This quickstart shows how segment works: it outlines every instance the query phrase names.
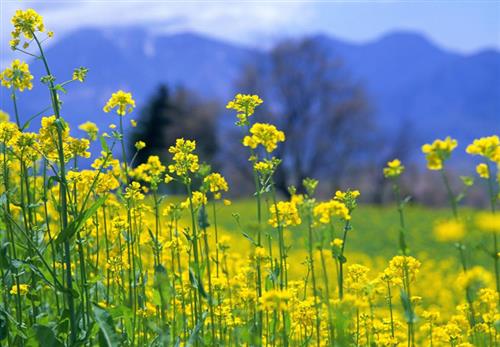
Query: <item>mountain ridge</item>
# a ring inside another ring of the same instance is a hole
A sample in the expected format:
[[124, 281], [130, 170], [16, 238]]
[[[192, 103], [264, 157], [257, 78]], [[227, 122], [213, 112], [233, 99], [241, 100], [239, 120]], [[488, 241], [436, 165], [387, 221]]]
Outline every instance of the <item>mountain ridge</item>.
[[[465, 141], [500, 129], [500, 53], [492, 48], [469, 54], [458, 53], [440, 47], [419, 33], [404, 31], [388, 34], [366, 43], [353, 43], [323, 34], [312, 35], [312, 39], [324, 46], [332, 57], [340, 57], [353, 79], [363, 85], [375, 112], [375, 119], [388, 135], [393, 134], [402, 122], [409, 119], [419, 141], [428, 141], [437, 136], [451, 135]], [[103, 114], [102, 107], [111, 93], [120, 88], [133, 92], [139, 110], [161, 82], [174, 86], [184, 86], [209, 99], [218, 99], [223, 103], [237, 92], [234, 85], [242, 68], [248, 63], [268, 56], [268, 51], [231, 43], [190, 31], [167, 35], [154, 35], [136, 27], [100, 29], [87, 28], [72, 32], [48, 48], [46, 54], [56, 77], [70, 76], [74, 67], [83, 66], [90, 68], [88, 79], [85, 84], [71, 86], [68, 94], [63, 96], [63, 111], [73, 127], [87, 120], [95, 121], [103, 130], [113, 119]], [[21, 96], [21, 102], [31, 101], [22, 107], [22, 118], [26, 119], [46, 106], [46, 90], [38, 84], [34, 90]], [[39, 61], [34, 61], [31, 67], [37, 81], [44, 73]], [[1, 97], [2, 108], [12, 113], [8, 93], [4, 90]]]

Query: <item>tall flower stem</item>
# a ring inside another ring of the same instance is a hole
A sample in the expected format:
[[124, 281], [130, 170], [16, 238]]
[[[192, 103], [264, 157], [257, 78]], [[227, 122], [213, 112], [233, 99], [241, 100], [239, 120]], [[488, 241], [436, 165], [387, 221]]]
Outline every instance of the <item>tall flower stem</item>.
[[[253, 173], [256, 192], [255, 196], [256, 200], [257, 218], [258, 223], [257, 238], [257, 247], [262, 247], [262, 210], [261, 193], [261, 189], [259, 181], [258, 172], [253, 168]], [[258, 300], [262, 295], [262, 280], [261, 259], [259, 256], [256, 260], [257, 276], [257, 294]], [[263, 314], [262, 310], [259, 310], [258, 315], [257, 326], [259, 342], [260, 344], [262, 343], [263, 323]]]
[[[62, 227], [64, 231], [68, 226], [68, 211], [66, 174], [63, 137], [63, 129], [64, 125], [61, 119], [58, 97], [54, 84], [53, 79], [49, 78], [48, 83], [52, 106], [55, 115], [58, 122], [56, 127], [57, 132], [59, 167], [60, 193]], [[68, 306], [70, 322], [70, 341], [72, 345], [76, 342], [77, 334], [77, 326], [74, 302], [73, 293], [73, 282], [71, 266], [71, 251], [70, 242], [67, 238], [64, 242], [64, 255], [66, 270], [66, 298]], [[42, 59], [47, 75], [52, 76], [49, 66], [40, 42], [36, 35], [32, 33], [34, 39], [40, 52], [40, 58]]]
[[[500, 283], [499, 262], [499, 258], [497, 234], [493, 232], [493, 251], [492, 256], [494, 263], [495, 276], [497, 293], [500, 293]], [[496, 207], [498, 196], [495, 191], [493, 185], [492, 176], [492, 172], [490, 164], [487, 164], [488, 170], [488, 176], [487, 180], [488, 184], [488, 190], [490, 199], [490, 208], [492, 213], [495, 214], [496, 212]]]
[[349, 219], [345, 223], [343, 230], [342, 244], [340, 254], [338, 258], [339, 265], [338, 280], [338, 295], [340, 300], [344, 299], [343, 298], [344, 291], [343, 290], [343, 280], [344, 276], [343, 269], [344, 264], [346, 261], [344, 255], [345, 248], [347, 237], [348, 232], [351, 228]]
[[315, 324], [316, 322], [316, 343], [318, 347], [320, 346], [321, 339], [320, 336], [320, 314], [318, 298], [317, 293], [317, 286], [315, 273], [314, 260], [313, 250], [314, 240], [313, 235], [312, 220], [311, 216], [312, 210], [311, 212], [309, 208], [307, 219], [308, 217], [308, 243], [309, 265], [313, 290], [314, 304], [316, 315]]
[[[186, 185], [189, 203], [190, 212], [191, 216], [192, 232], [192, 239], [194, 263], [195, 273], [197, 277], [197, 281], [202, 281], [201, 274], [199, 259], [198, 240], [198, 236], [196, 224], [196, 219], [194, 207], [193, 202], [193, 197], [191, 185], [190, 180]], [[201, 299], [201, 295], [197, 292], [195, 292], [195, 324], [198, 324], [198, 322], [201, 317], [202, 304]]]
[[[443, 182], [445, 186], [447, 193], [448, 198], [454, 219], [459, 219], [457, 200], [452, 190], [447, 176], [444, 169], [440, 170]], [[469, 320], [471, 327], [475, 325], [475, 315], [473, 306], [471, 289], [468, 285], [465, 289], [465, 293], [466, 299], [468, 303], [470, 314]], [[467, 258], [465, 252], [465, 246], [462, 242], [457, 243], [457, 248], [459, 252], [459, 259], [461, 263], [463, 272], [465, 273], [468, 271]]]

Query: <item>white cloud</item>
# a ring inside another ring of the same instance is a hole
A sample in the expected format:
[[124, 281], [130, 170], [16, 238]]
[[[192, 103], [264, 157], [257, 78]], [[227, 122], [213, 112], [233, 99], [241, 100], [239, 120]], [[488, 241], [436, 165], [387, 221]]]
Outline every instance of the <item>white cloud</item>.
[[246, 2], [212, 1], [208, 2], [200, 1], [112, 1], [22, 1], [0, 0], [1, 23], [0, 28], [0, 36], [2, 44], [2, 55], [0, 59], [3, 63], [11, 59], [12, 53], [5, 50], [10, 34], [10, 18], [18, 8], [33, 8], [43, 15], [47, 28], [56, 32], [56, 39], [76, 29], [83, 27], [106, 27], [135, 25], [146, 27], [157, 33], [165, 33], [183, 31], [193, 31], [228, 40], [248, 44], [255, 44], [263, 39], [269, 40], [275, 32], [286, 33], [307, 25], [314, 15], [312, 7], [308, 7], [306, 2], [299, 1], [289, 2], [272, 2], [256, 1]]

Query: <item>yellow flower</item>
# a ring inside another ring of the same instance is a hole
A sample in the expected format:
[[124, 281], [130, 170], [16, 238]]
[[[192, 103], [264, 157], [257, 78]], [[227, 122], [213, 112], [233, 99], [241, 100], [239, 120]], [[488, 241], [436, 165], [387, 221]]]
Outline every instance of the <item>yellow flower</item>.
[[259, 246], [255, 248], [254, 253], [254, 257], [258, 259], [261, 259], [266, 257], [266, 249], [263, 247]]
[[190, 172], [193, 173], [197, 172], [199, 168], [198, 156], [192, 153], [196, 148], [196, 141], [186, 140], [182, 138], [176, 140], [176, 145], [169, 148], [169, 153], [173, 154], [173, 158], [174, 164], [169, 165], [168, 169], [170, 173], [176, 173], [177, 176], [184, 177]]
[[475, 220], [476, 224], [480, 230], [492, 233], [500, 233], [500, 214], [496, 214], [489, 212], [481, 212], [476, 215]]
[[248, 117], [254, 114], [255, 108], [264, 102], [256, 95], [242, 94], [237, 94], [233, 100], [229, 101], [225, 108], [230, 109], [237, 111], [237, 117], [239, 120], [236, 125], [248, 125]]
[[116, 108], [117, 115], [124, 116], [128, 113], [132, 112], [135, 107], [135, 102], [130, 93], [120, 90], [114, 93], [113, 93], [111, 97], [103, 108], [104, 112], [109, 113], [112, 109]]
[[76, 157], [78, 156], [86, 158], [90, 158], [90, 152], [88, 152], [89, 146], [89, 140], [84, 138], [82, 139], [76, 139], [71, 137], [66, 140], [66, 143], [67, 153], [64, 154], [71, 155], [72, 157]]
[[263, 145], [268, 153], [272, 152], [277, 146], [277, 142], [285, 142], [285, 134], [277, 129], [274, 125], [262, 123], [255, 123], [250, 130], [250, 135], [244, 137], [243, 141], [243, 145], [250, 148], [255, 149], [259, 145]]
[[330, 224], [331, 218], [335, 216], [340, 218], [344, 220], [350, 220], [351, 218], [349, 211], [345, 204], [342, 202], [332, 199], [332, 200], [320, 203], [314, 207], [313, 212], [314, 217], [318, 219], [320, 223], [325, 224]]
[[8, 122], [10, 118], [8, 113], [2, 110], [0, 110], [0, 123], [4, 122]]
[[221, 192], [225, 192], [228, 191], [228, 185], [224, 177], [219, 173], [212, 173], [204, 178], [204, 183], [209, 185], [208, 186], [209, 191], [213, 193], [215, 199], [220, 199], [221, 197]]
[[[413, 257], [409, 256], [395, 256], [390, 260], [389, 265], [387, 271], [397, 278], [402, 279], [405, 277], [405, 272], [408, 271], [409, 280], [413, 281], [418, 273], [421, 266], [421, 264], [418, 260]], [[401, 281], [402, 284], [405, 281]]]
[[447, 221], [442, 221], [438, 223], [434, 226], [434, 233], [438, 241], [445, 242], [453, 242], [460, 241], [465, 235], [465, 226], [460, 221], [454, 220], [449, 220]]
[[141, 141], [137, 141], [134, 146], [135, 146], [135, 147], [138, 151], [146, 147], [146, 146], [145, 142]]
[[137, 121], [133, 119], [131, 119], [130, 122], [131, 126], [135, 128], [136, 126], [137, 128]]
[[487, 164], [483, 163], [476, 165], [476, 171], [478, 175], [482, 178], [487, 179], [489, 179], [490, 175], [489, 174], [489, 169]]
[[28, 64], [17, 59], [12, 62], [10, 67], [7, 67], [4, 71], [0, 73], [0, 80], [2, 85], [8, 88], [12, 88], [19, 90], [21, 93], [25, 89], [31, 90], [33, 85], [32, 84], [33, 77], [30, 72]]
[[167, 174], [166, 173], [164, 180], [164, 181], [166, 184], [170, 183], [173, 179], [173, 177]]
[[144, 199], [144, 194], [142, 194], [142, 188], [139, 182], [133, 181], [126, 187], [124, 197], [127, 199], [135, 201], [139, 201]]
[[21, 295], [25, 295], [29, 292], [30, 286], [27, 284], [19, 284], [19, 289], [15, 283], [11, 288], [10, 293], [10, 294], [15, 295], [16, 295], [19, 293]]
[[179, 205], [182, 209], [186, 209], [190, 208], [190, 205], [192, 201], [193, 209], [195, 210], [199, 208], [203, 205], [206, 205], [207, 201], [206, 195], [203, 193], [198, 191], [194, 191], [192, 194], [191, 202], [189, 198], [188, 198], [183, 202]]
[[446, 161], [450, 156], [452, 151], [456, 148], [458, 144], [456, 140], [448, 136], [443, 140], [437, 139], [431, 144], [424, 144], [422, 147], [422, 151], [426, 156], [427, 161], [427, 165], [430, 170], [442, 170], [444, 161]]
[[162, 176], [166, 169], [162, 164], [159, 157], [155, 155], [148, 156], [147, 162], [139, 165], [131, 172], [131, 176], [136, 179], [141, 180], [147, 182], [151, 184], [152, 189], [156, 190], [159, 183], [163, 180]]
[[343, 240], [338, 238], [336, 238], [331, 242], [331, 246], [335, 248], [339, 248], [339, 249], [341, 248], [343, 244]]
[[336, 192], [333, 199], [341, 202], [346, 206], [350, 214], [357, 206], [357, 199], [360, 195], [361, 193], [357, 190], [352, 190], [348, 189], [348, 190], [344, 192], [340, 191], [336, 191]]
[[291, 202], [280, 201], [276, 204], [273, 204], [269, 209], [271, 215], [268, 221], [268, 223], [274, 227], [282, 226], [282, 227], [298, 225], [301, 223], [301, 219], [299, 215], [298, 210], [295, 204]]
[[31, 9], [24, 10], [17, 10], [11, 20], [11, 22], [15, 29], [11, 32], [12, 38], [10, 44], [13, 49], [19, 45], [21, 35], [24, 35], [24, 38], [28, 41], [22, 46], [26, 49], [30, 41], [34, 38], [33, 34], [37, 32], [44, 32], [45, 30], [43, 19], [35, 10]]
[[271, 162], [265, 161], [259, 161], [261, 162], [257, 162], [254, 164], [254, 168], [257, 172], [266, 173], [270, 172], [273, 170], [273, 166]]
[[457, 282], [461, 288], [467, 288], [473, 286], [477, 288], [487, 287], [492, 281], [492, 276], [487, 270], [480, 266], [474, 266], [466, 271], [459, 274], [458, 279], [457, 277]]
[[88, 121], [86, 122], [81, 124], [78, 128], [83, 131], [86, 132], [89, 137], [92, 141], [96, 140], [99, 130], [96, 124], [92, 122]]
[[76, 68], [73, 72], [72, 79], [76, 81], [83, 82], [84, 82], [85, 79], [88, 72], [88, 69], [83, 67], [79, 67], [81, 68]]
[[466, 147], [466, 151], [468, 154], [475, 155], [479, 155], [491, 160], [495, 161], [496, 157], [497, 157], [500, 146], [500, 138], [495, 135], [494, 136], [484, 137], [474, 140], [473, 143]]
[[271, 311], [278, 310], [276, 311], [288, 310], [288, 303], [292, 296], [291, 292], [288, 290], [271, 289], [262, 293], [262, 295], [259, 299], [260, 309], [264, 311]]
[[392, 178], [399, 177], [404, 171], [405, 167], [404, 167], [399, 159], [395, 159], [387, 163], [387, 167], [383, 169], [383, 173], [386, 178]]

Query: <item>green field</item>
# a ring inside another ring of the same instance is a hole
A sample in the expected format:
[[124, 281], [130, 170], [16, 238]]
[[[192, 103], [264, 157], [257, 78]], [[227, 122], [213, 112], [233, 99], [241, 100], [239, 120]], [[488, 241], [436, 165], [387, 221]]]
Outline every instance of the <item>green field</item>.
[[[374, 205], [361, 204], [353, 214], [352, 222], [353, 228], [348, 235], [346, 247], [348, 253], [361, 253], [369, 257], [382, 257], [388, 260], [394, 256], [399, 248], [399, 216], [395, 205], [374, 206]], [[453, 245], [439, 243], [434, 237], [433, 228], [436, 221], [453, 217], [449, 208], [444, 207], [436, 208], [408, 205], [404, 211], [407, 228], [407, 243], [412, 254], [421, 255], [437, 260], [451, 258], [455, 260], [457, 256], [457, 251]], [[235, 200], [231, 206], [220, 207], [218, 211], [218, 223], [225, 229], [234, 233], [236, 238], [240, 237], [242, 232], [251, 234], [252, 226], [248, 221], [256, 221], [256, 210], [255, 203], [252, 199]], [[306, 234], [305, 226], [291, 228], [289, 232], [293, 240], [292, 248], [306, 248]], [[481, 243], [481, 235], [471, 227], [468, 238], [475, 247]], [[467, 221], [472, 221], [474, 210], [464, 207], [460, 212], [462, 217]], [[475, 254], [474, 264], [489, 265], [487, 256], [477, 256], [479, 252]], [[337, 225], [336, 237], [341, 237], [341, 225]], [[273, 235], [273, 229], [268, 227], [267, 231]], [[239, 216], [240, 223], [236, 222]]]

